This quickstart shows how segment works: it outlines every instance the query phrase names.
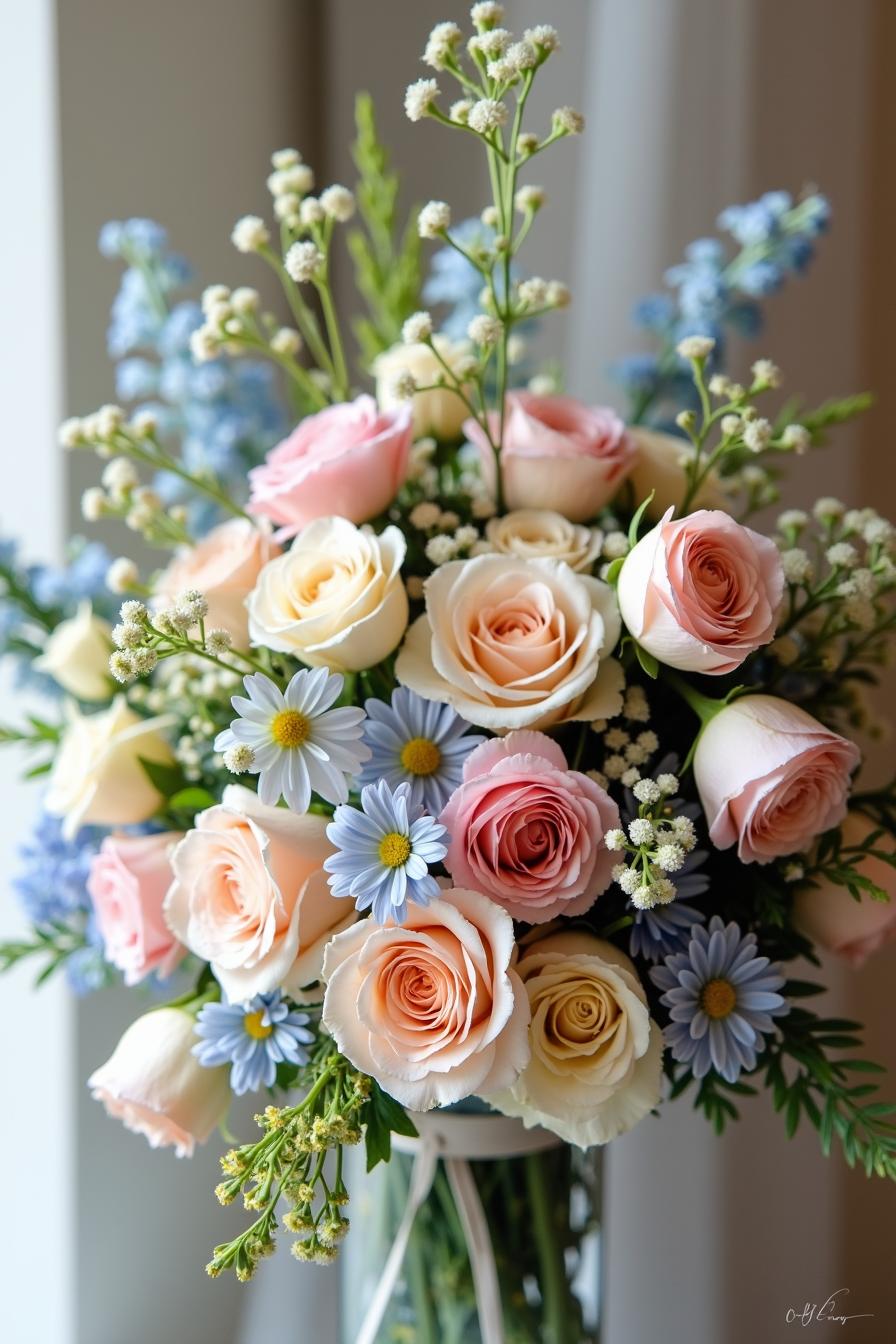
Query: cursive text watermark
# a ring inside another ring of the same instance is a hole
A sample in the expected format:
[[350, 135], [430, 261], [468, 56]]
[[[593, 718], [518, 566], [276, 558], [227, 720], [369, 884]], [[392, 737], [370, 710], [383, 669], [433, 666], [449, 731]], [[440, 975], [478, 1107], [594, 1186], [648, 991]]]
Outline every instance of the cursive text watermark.
[[826, 1323], [844, 1325], [850, 1321], [873, 1318], [873, 1313], [859, 1313], [847, 1314], [842, 1299], [848, 1296], [850, 1289], [843, 1288], [831, 1293], [823, 1303], [807, 1303], [801, 1308], [788, 1307], [785, 1314], [786, 1324], [797, 1324], [804, 1327], [814, 1324]]

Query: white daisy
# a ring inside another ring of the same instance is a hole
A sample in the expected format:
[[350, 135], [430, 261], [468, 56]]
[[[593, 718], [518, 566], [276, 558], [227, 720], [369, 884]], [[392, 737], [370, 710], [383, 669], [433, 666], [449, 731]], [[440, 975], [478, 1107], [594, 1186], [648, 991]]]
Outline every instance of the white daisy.
[[215, 751], [226, 753], [237, 747], [248, 747], [253, 756], [249, 771], [258, 774], [258, 796], [264, 804], [275, 805], [282, 796], [295, 813], [307, 812], [313, 791], [332, 804], [348, 799], [348, 780], [356, 776], [371, 753], [361, 740], [364, 711], [356, 707], [330, 708], [342, 692], [345, 678], [321, 668], [296, 672], [283, 693], [267, 676], [256, 672], [243, 678], [247, 697], [235, 696], [231, 702], [239, 717], [215, 739]]

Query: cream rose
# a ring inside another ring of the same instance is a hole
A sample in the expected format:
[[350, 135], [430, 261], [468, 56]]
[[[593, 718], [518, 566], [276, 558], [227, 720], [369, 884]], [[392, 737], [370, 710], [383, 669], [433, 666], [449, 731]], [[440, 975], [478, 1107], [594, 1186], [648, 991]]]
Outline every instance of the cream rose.
[[521, 1117], [526, 1127], [544, 1126], [580, 1148], [606, 1143], [629, 1130], [654, 1108], [661, 1098], [662, 1034], [649, 1017], [646, 996], [631, 961], [611, 944], [584, 932], [572, 931], [551, 935], [525, 948], [516, 966], [531, 1005], [530, 1061], [510, 1090], [486, 1096], [491, 1105], [509, 1116]]
[[510, 1087], [528, 1060], [528, 1008], [521, 982], [511, 967], [515, 947], [513, 923], [507, 912], [477, 893], [452, 887], [426, 907], [410, 904], [405, 924], [380, 926], [367, 919], [331, 940], [325, 952], [323, 977], [327, 984], [322, 1019], [341, 1050], [356, 1067], [375, 1078], [385, 1091], [409, 1108], [422, 1111], [461, 1100], [477, 1093]]
[[62, 689], [84, 701], [107, 701], [110, 691], [109, 656], [113, 649], [110, 624], [93, 613], [91, 605], [88, 601], [80, 604], [75, 616], [60, 623], [48, 638], [42, 655], [34, 661], [34, 667], [52, 677]]
[[130, 1131], [144, 1135], [153, 1148], [173, 1146], [178, 1157], [192, 1156], [196, 1143], [203, 1143], [227, 1113], [231, 1094], [228, 1067], [206, 1068], [193, 1055], [195, 1019], [191, 1014], [170, 1006], [151, 1011], [135, 1021], [123, 1035], [109, 1060], [94, 1072], [87, 1083], [95, 1099], [102, 1102], [110, 1116], [121, 1120]]
[[333, 517], [314, 520], [297, 535], [290, 549], [264, 567], [248, 602], [250, 632], [253, 643], [294, 655], [310, 666], [322, 666], [334, 671], [358, 671], [374, 666], [396, 649], [408, 624], [408, 598], [400, 573], [406, 550], [406, 542], [399, 528], [390, 525], [380, 535], [355, 526], [344, 518]]
[[69, 719], [49, 780], [44, 806], [49, 813], [63, 818], [63, 834], [71, 838], [83, 824], [114, 826], [140, 823], [152, 816], [161, 802], [161, 796], [141, 764], [141, 759], [160, 764], [174, 763], [173, 752], [161, 733], [170, 723], [163, 717], [144, 719], [131, 710], [122, 696], [118, 696], [107, 710], [87, 716], [73, 707], [69, 711]]
[[[647, 499], [653, 491], [653, 498], [645, 511], [645, 517], [657, 522], [669, 509], [679, 510], [683, 504], [688, 484], [685, 465], [693, 455], [694, 449], [688, 441], [676, 436], [633, 425], [628, 432], [637, 449], [634, 465], [627, 480], [633, 489], [636, 505]], [[717, 472], [712, 469], [701, 484], [692, 505], [695, 509], [727, 509], [730, 503]]]
[[565, 562], [575, 571], [586, 571], [591, 569], [601, 550], [603, 534], [599, 529], [571, 523], [562, 514], [546, 509], [521, 509], [489, 520], [486, 527], [486, 539], [496, 553], [512, 555], [521, 558], [550, 558]]
[[426, 612], [411, 627], [396, 663], [397, 680], [428, 699], [450, 703], [465, 720], [497, 731], [613, 716], [620, 711], [623, 677], [620, 665], [608, 656], [618, 641], [620, 622], [612, 588], [595, 578], [574, 573], [565, 563], [547, 559], [523, 559], [502, 555], [486, 555], [469, 560], [449, 562], [435, 571], [425, 583]]
[[816, 836], [840, 823], [846, 814], [851, 774], [862, 758], [855, 744], [834, 733], [797, 706], [770, 695], [749, 695], [735, 700], [713, 716], [700, 734], [692, 768], [713, 844], [724, 849], [737, 843], [740, 861], [766, 863], [775, 858], [804, 851]]
[[[395, 382], [402, 373], [410, 373], [417, 385], [429, 389], [415, 394], [411, 402], [415, 437], [430, 436], [447, 442], [459, 437], [463, 423], [468, 414], [468, 407], [459, 395], [448, 387], [432, 387], [445, 377], [445, 368], [429, 345], [421, 344], [399, 344], [382, 353], [374, 362], [373, 371], [377, 381], [376, 395], [379, 406], [386, 411], [408, 404], [395, 394]], [[433, 337], [433, 344], [441, 357], [452, 371], [460, 371], [470, 352], [467, 345], [438, 334]]]
[[324, 945], [334, 933], [346, 928], [356, 917], [353, 902], [332, 896], [322, 862], [335, 852], [326, 835], [327, 818], [312, 814], [298, 815], [286, 809], [261, 804], [254, 792], [234, 784], [224, 789], [222, 803], [197, 815], [194, 827], [173, 851], [171, 862], [175, 879], [166, 897], [164, 911], [168, 925], [183, 945], [208, 962], [231, 1002], [242, 1001], [279, 987], [297, 992], [319, 978]]
[[[869, 956], [896, 938], [896, 869], [880, 857], [868, 853], [857, 862], [857, 874], [869, 879], [890, 896], [888, 901], [874, 900], [865, 892], [858, 902], [844, 886], [816, 878], [795, 894], [793, 905], [793, 924], [818, 946], [842, 956], [852, 968], [860, 968]], [[850, 846], [864, 846], [870, 835], [879, 829], [869, 818], [854, 812], [848, 815], [842, 826], [843, 841]], [[881, 837], [872, 848], [879, 851], [884, 848]]]
[[156, 585], [156, 596], [165, 605], [173, 605], [184, 591], [194, 589], [200, 591], [209, 603], [206, 628], [220, 627], [229, 631], [238, 647], [247, 647], [249, 640], [246, 601], [264, 565], [280, 553], [281, 548], [270, 535], [246, 519], [235, 518], [213, 529], [196, 545], [181, 552], [161, 575]]
[[735, 670], [752, 653], [773, 639], [785, 582], [779, 552], [772, 541], [717, 510], [701, 510], [675, 521], [669, 509], [658, 524], [637, 543], [625, 559], [618, 579], [617, 592], [622, 619], [638, 643], [664, 665], [708, 675], [725, 675]]

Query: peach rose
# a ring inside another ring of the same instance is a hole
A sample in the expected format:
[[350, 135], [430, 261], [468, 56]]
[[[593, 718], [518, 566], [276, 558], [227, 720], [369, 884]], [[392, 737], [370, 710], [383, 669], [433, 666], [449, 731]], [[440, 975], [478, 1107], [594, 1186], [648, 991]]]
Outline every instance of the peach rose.
[[352, 402], [333, 405], [301, 421], [291, 435], [268, 453], [265, 463], [250, 470], [251, 501], [248, 510], [281, 525], [280, 536], [289, 538], [314, 519], [337, 514], [360, 524], [386, 511], [406, 478], [412, 434], [411, 410], [407, 404], [391, 410], [379, 410], [373, 398], [364, 394]]
[[113, 826], [135, 824], [149, 820], [163, 799], [141, 764], [141, 759], [162, 764], [173, 763], [174, 756], [162, 733], [171, 723], [164, 717], [144, 719], [131, 710], [123, 696], [117, 696], [107, 710], [86, 716], [70, 706], [67, 725], [50, 775], [45, 807], [50, 814], [64, 818], [63, 834], [70, 839], [85, 824]]
[[191, 1053], [196, 1040], [193, 1015], [171, 1006], [145, 1013], [127, 1029], [109, 1060], [94, 1072], [87, 1083], [95, 1099], [102, 1102], [110, 1116], [120, 1119], [130, 1131], [144, 1135], [153, 1148], [173, 1146], [178, 1157], [192, 1156], [196, 1143], [203, 1143], [223, 1118], [230, 1101], [229, 1067], [205, 1068]]
[[713, 716], [701, 732], [692, 766], [712, 843], [725, 849], [737, 842], [740, 861], [766, 863], [772, 859], [806, 850], [813, 838], [838, 824], [845, 817], [851, 774], [860, 762], [860, 753], [855, 744], [835, 734], [798, 707], [771, 695], [749, 695], [735, 700]]
[[451, 842], [444, 863], [456, 883], [479, 891], [505, 908], [514, 919], [539, 924], [561, 915], [570, 916], [584, 913], [609, 884], [615, 859], [602, 843], [605, 832], [619, 826], [619, 809], [605, 791], [584, 774], [570, 770], [562, 749], [550, 738], [539, 732], [515, 731], [502, 739], [491, 739], [476, 748], [464, 761], [463, 779], [438, 818], [448, 830]]
[[468, 413], [467, 402], [449, 386], [435, 386], [445, 379], [445, 363], [454, 372], [461, 372], [470, 355], [470, 345], [464, 342], [454, 342], [442, 334], [435, 334], [431, 345], [420, 343], [395, 345], [378, 356], [372, 366], [377, 382], [377, 400], [382, 409], [392, 411], [408, 405], [407, 400], [399, 399], [394, 390], [396, 380], [402, 373], [409, 373], [423, 390], [415, 393], [410, 402], [415, 437], [431, 436], [442, 441], [451, 441], [458, 437]]
[[[889, 901], [874, 900], [865, 892], [857, 902], [845, 887], [817, 878], [796, 893], [793, 905], [793, 924], [807, 937], [820, 947], [838, 954], [857, 970], [869, 956], [896, 938], [896, 869], [880, 858], [868, 854], [858, 862], [857, 871], [888, 894]], [[862, 846], [877, 827], [866, 817], [858, 813], [849, 813], [842, 825], [843, 841], [850, 846]]]
[[[610, 408], [584, 405], [571, 397], [517, 391], [507, 394], [501, 461], [504, 500], [509, 509], [544, 508], [558, 511], [574, 523], [590, 519], [611, 499], [635, 462], [636, 450], [621, 418]], [[464, 423], [464, 431], [479, 450], [482, 473], [487, 487], [495, 494], [495, 455], [481, 426], [471, 418]], [[488, 422], [493, 440], [500, 434], [500, 416], [492, 411]]]
[[375, 1078], [386, 1092], [411, 1109], [423, 1111], [487, 1091], [510, 1087], [527, 1061], [528, 1008], [520, 980], [511, 968], [515, 945], [512, 920], [503, 910], [476, 892], [455, 888], [446, 890], [426, 908], [410, 904], [405, 924], [380, 926], [367, 919], [332, 939], [325, 952], [323, 977], [327, 984], [322, 1019], [343, 1053], [359, 1069]]
[[551, 558], [563, 561], [576, 571], [589, 571], [600, 553], [604, 534], [598, 529], [572, 523], [560, 513], [545, 509], [521, 509], [489, 520], [486, 526], [486, 538], [494, 552], [524, 558]]
[[700, 510], [674, 522], [668, 509], [659, 524], [639, 541], [626, 558], [618, 578], [618, 598], [622, 618], [634, 638], [662, 664], [688, 671], [721, 676], [736, 670], [748, 655], [773, 639], [785, 581], [778, 551], [772, 541], [734, 521], [728, 514], [715, 510]]
[[543, 727], [560, 722], [611, 717], [620, 711], [623, 680], [621, 666], [608, 656], [618, 641], [620, 623], [612, 588], [595, 578], [574, 573], [565, 563], [546, 559], [523, 559], [502, 555], [485, 555], [470, 560], [448, 562], [435, 571], [425, 583], [426, 612], [412, 625], [396, 662], [396, 679], [428, 699], [451, 704], [466, 721], [498, 731], [521, 727]]
[[408, 598], [400, 573], [407, 545], [399, 528], [390, 525], [379, 536], [368, 529], [359, 529], [342, 517], [320, 518], [302, 530], [288, 551], [263, 568], [248, 604], [252, 642], [296, 656], [310, 666], [325, 666], [332, 671], [353, 672], [370, 668], [389, 655], [399, 644], [408, 622]]
[[[688, 441], [677, 436], [638, 426], [631, 426], [628, 432], [637, 449], [637, 457], [627, 479], [633, 490], [636, 506], [653, 494], [653, 498], [645, 511], [645, 516], [652, 521], [657, 521], [670, 509], [677, 511], [683, 503], [687, 489], [686, 463], [693, 457], [694, 449]], [[722, 482], [715, 470], [711, 470], [699, 488], [693, 503], [695, 509], [726, 509], [728, 501]]]
[[206, 628], [220, 627], [229, 631], [238, 647], [247, 647], [249, 640], [246, 599], [254, 587], [262, 567], [282, 550], [272, 537], [245, 519], [236, 518], [214, 528], [196, 545], [180, 552], [156, 582], [156, 595], [165, 606], [173, 605], [184, 591], [198, 589], [209, 602]]
[[185, 948], [174, 938], [163, 917], [163, 902], [172, 881], [171, 850], [183, 837], [179, 831], [137, 836], [113, 835], [105, 837], [91, 863], [87, 885], [103, 941], [106, 959], [122, 971], [127, 985], [134, 985], [154, 971], [164, 978], [170, 975], [185, 953]]
[[630, 959], [612, 945], [587, 932], [571, 931], [549, 936], [525, 947], [516, 966], [531, 1005], [530, 1061], [510, 1090], [486, 1097], [490, 1104], [505, 1114], [522, 1118], [526, 1127], [544, 1126], [579, 1148], [606, 1143], [632, 1128], [660, 1102], [663, 1034], [649, 1016], [646, 995]]
[[208, 962], [231, 1002], [244, 1001], [279, 987], [295, 992], [319, 979], [323, 948], [328, 939], [357, 918], [352, 901], [332, 897], [322, 863], [335, 851], [326, 836], [327, 818], [313, 814], [298, 815], [286, 809], [263, 805], [252, 791], [235, 784], [224, 789], [222, 802], [197, 815], [194, 827], [173, 851], [172, 863], [175, 879], [165, 900], [164, 913], [171, 930], [191, 951]]

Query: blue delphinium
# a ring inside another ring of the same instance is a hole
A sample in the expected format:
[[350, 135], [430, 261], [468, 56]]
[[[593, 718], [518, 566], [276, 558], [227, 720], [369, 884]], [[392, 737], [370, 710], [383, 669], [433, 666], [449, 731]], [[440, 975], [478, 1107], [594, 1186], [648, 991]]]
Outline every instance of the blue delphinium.
[[326, 833], [338, 852], [325, 860], [324, 867], [331, 875], [329, 882], [334, 896], [351, 896], [359, 910], [371, 909], [373, 917], [381, 925], [391, 918], [400, 924], [407, 917], [407, 901], [424, 906], [439, 895], [439, 885], [428, 869], [446, 857], [447, 846], [442, 842], [447, 830], [427, 815], [414, 818], [414, 810], [409, 805], [410, 786], [402, 783], [393, 793], [385, 779], [361, 789], [361, 811], [349, 805], [338, 806]]
[[373, 753], [362, 769], [358, 781], [363, 787], [382, 779], [395, 791], [403, 782], [410, 786], [408, 802], [412, 809], [422, 808], [433, 816], [438, 816], [451, 794], [461, 783], [465, 758], [486, 739], [467, 730], [471, 727], [448, 706], [427, 700], [404, 686], [393, 691], [390, 704], [374, 699], [367, 699], [363, 739]]
[[785, 978], [767, 957], [758, 955], [755, 934], [743, 934], [735, 922], [725, 924], [715, 915], [706, 927], [694, 924], [686, 951], [670, 954], [661, 965], [650, 969], [651, 980], [663, 991], [660, 1002], [667, 1008], [671, 1019], [663, 1034], [674, 1058], [687, 1065], [698, 1080], [713, 1070], [732, 1084], [743, 1070], [752, 1070], [764, 1045], [763, 1036], [774, 1031], [774, 1017], [786, 1014], [790, 1007], [780, 993]]
[[32, 834], [18, 849], [20, 869], [13, 878], [12, 885], [26, 916], [39, 929], [55, 928], [62, 931], [59, 944], [72, 944], [73, 948], [64, 961], [67, 978], [74, 991], [81, 994], [110, 983], [110, 971], [104, 959], [102, 941], [94, 916], [86, 885], [91, 862], [104, 832], [95, 827], [82, 827], [73, 839], [63, 837], [61, 819], [39, 812]]
[[309, 1058], [307, 1048], [314, 1040], [314, 1033], [308, 1028], [309, 1014], [290, 1008], [279, 989], [257, 995], [244, 1004], [206, 1003], [198, 1012], [195, 1031], [201, 1039], [192, 1052], [203, 1066], [210, 1067], [231, 1064], [230, 1084], [236, 1096], [274, 1086], [278, 1064], [305, 1065]]
[[788, 193], [775, 190], [748, 204], [732, 206], [720, 213], [717, 226], [737, 244], [735, 253], [719, 238], [700, 238], [686, 247], [683, 261], [665, 272], [670, 292], [649, 296], [638, 303], [634, 315], [636, 324], [655, 338], [661, 348], [655, 353], [633, 355], [618, 363], [613, 371], [630, 396], [634, 418], [661, 424], [672, 422], [677, 411], [694, 403], [695, 394], [689, 370], [676, 354], [676, 346], [683, 337], [700, 334], [714, 338], [716, 344], [711, 363], [716, 370], [724, 367], [726, 338], [730, 330], [753, 339], [763, 327], [760, 300], [780, 289], [789, 277], [804, 272], [814, 254], [816, 239], [829, 226], [830, 206], [823, 196], [812, 193], [796, 203]]
[[[246, 496], [247, 472], [287, 431], [287, 415], [277, 390], [274, 368], [258, 360], [221, 358], [196, 364], [190, 350], [190, 337], [203, 320], [199, 303], [176, 296], [192, 275], [188, 263], [169, 250], [166, 232], [152, 221], [136, 220], [107, 224], [100, 233], [100, 251], [128, 263], [113, 305], [108, 335], [109, 352], [116, 361], [116, 394], [136, 410], [150, 409], [157, 418], [162, 436], [177, 436], [183, 461], [190, 472], [210, 471], [238, 502]], [[187, 499], [182, 481], [171, 474], [160, 473], [153, 484], [168, 503]], [[216, 507], [207, 501], [200, 503], [190, 500], [191, 522], [201, 532], [219, 520]]]

